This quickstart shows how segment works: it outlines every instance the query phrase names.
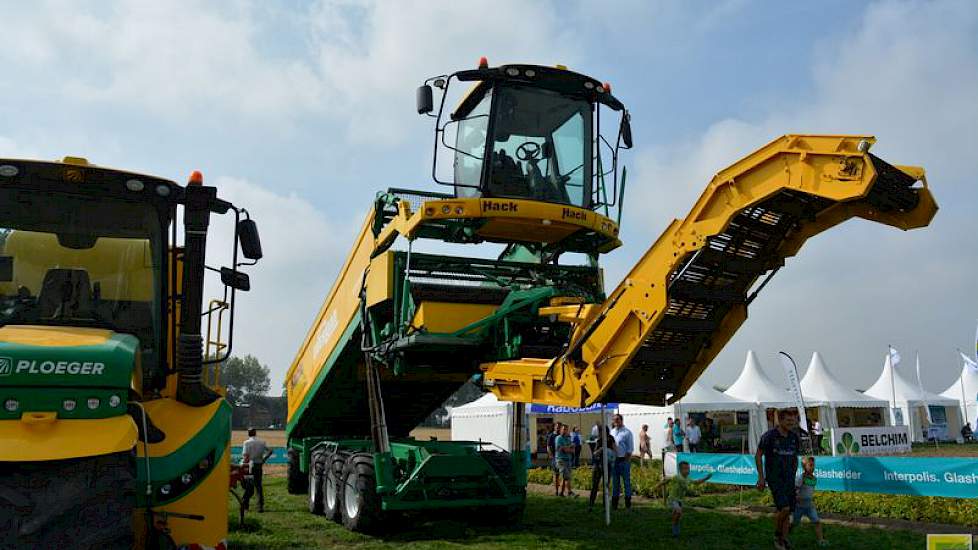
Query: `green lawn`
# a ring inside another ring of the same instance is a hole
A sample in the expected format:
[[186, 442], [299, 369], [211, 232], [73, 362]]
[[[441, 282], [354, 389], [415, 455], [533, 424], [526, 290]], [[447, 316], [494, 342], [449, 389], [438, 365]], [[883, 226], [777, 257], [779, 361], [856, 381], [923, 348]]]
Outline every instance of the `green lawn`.
[[[585, 500], [533, 495], [529, 497], [526, 516], [522, 525], [503, 527], [474, 526], [460, 521], [446, 520], [410, 525], [383, 537], [369, 537], [348, 532], [340, 526], [306, 511], [305, 496], [286, 495], [283, 478], [269, 478], [267, 482], [267, 510], [264, 514], [250, 513], [243, 528], [237, 525], [237, 503], [232, 499], [232, 513], [229, 540], [231, 549], [340, 548], [411, 550], [415, 549], [468, 547], [480, 549], [520, 548], [602, 550], [612, 548], [771, 549], [772, 522], [767, 518], [755, 519], [717, 512], [689, 511], [684, 519], [683, 533], [678, 543], [673, 543], [669, 531], [668, 513], [659, 503], [639, 505], [631, 512], [620, 511], [613, 515], [612, 529], [604, 528], [601, 512], [587, 513]], [[828, 525], [825, 531], [834, 548], [920, 549], [924, 547], [924, 536], [905, 531], [851, 528]], [[816, 548], [812, 529], [806, 524], [794, 535], [795, 549]]]

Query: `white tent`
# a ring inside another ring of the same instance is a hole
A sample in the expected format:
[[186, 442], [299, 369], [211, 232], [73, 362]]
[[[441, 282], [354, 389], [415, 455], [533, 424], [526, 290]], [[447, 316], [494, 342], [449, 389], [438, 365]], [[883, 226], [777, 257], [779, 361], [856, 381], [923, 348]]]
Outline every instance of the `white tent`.
[[513, 403], [499, 401], [495, 395], [491, 392], [470, 403], [452, 408], [451, 413], [451, 440], [456, 441], [480, 441], [492, 443], [510, 452], [510, 428], [512, 424]]
[[964, 418], [962, 422], [970, 422], [973, 429], [978, 419], [978, 370], [965, 363], [962, 367], [961, 374], [947, 390], [941, 393], [941, 396], [959, 401]]
[[866, 395], [887, 401], [890, 406], [897, 409], [899, 416], [893, 424], [900, 425], [909, 425], [913, 442], [926, 441], [925, 433], [927, 419], [925, 406], [943, 407], [947, 423], [947, 435], [953, 437], [960, 432], [960, 405], [958, 400], [921, 390], [916, 380], [916, 373], [910, 378], [892, 365], [890, 355], [887, 354], [880, 377], [870, 388], [865, 391]]
[[838, 413], [840, 409], [876, 409], [881, 419], [887, 418], [888, 402], [861, 393], [839, 382], [830, 372], [819, 353], [814, 352], [808, 368], [801, 382], [801, 388], [807, 407], [819, 407], [819, 419], [823, 429], [839, 427]]
[[723, 412], [736, 412], [745, 411], [749, 413], [748, 439], [747, 443], [752, 453], [756, 449], [756, 445], [763, 428], [757, 429], [761, 421], [756, 404], [740, 400], [718, 391], [697, 380], [680, 401], [671, 406], [657, 407], [652, 406], [621, 404], [619, 410], [623, 417], [625, 424], [634, 434], [638, 434], [643, 424], [648, 425], [650, 434], [652, 451], [653, 455], [657, 455], [668, 446], [669, 441], [665, 428], [668, 418], [680, 418], [684, 427], [689, 413]]
[[783, 383], [776, 383], [763, 371], [753, 351], [749, 349], [744, 367], [737, 379], [724, 393], [728, 396], [744, 401], [758, 404], [766, 408], [787, 408], [795, 406], [794, 400]]

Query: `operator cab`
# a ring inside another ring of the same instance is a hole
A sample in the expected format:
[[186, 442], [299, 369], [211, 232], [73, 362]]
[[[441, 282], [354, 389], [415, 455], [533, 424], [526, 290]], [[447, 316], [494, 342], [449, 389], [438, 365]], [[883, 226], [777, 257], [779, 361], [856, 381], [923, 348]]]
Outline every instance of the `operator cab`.
[[[445, 123], [437, 128], [444, 145], [453, 152], [454, 177], [452, 182], [441, 181], [435, 173], [436, 182], [453, 185], [457, 197], [490, 197], [526, 199], [591, 209], [609, 202], [596, 195], [596, 191], [608, 191], [595, 184], [595, 161], [600, 158], [600, 120], [600, 105], [621, 113], [619, 141], [624, 137], [626, 149], [631, 146], [630, 122], [623, 106], [610, 92], [610, 86], [564, 68], [529, 65], [505, 65], [494, 69], [480, 62], [480, 68], [430, 80], [435, 86], [446, 90], [452, 77], [460, 81], [477, 81]], [[427, 83], [419, 92], [419, 112], [427, 113], [433, 110], [430, 87]], [[444, 130], [455, 124], [455, 146], [444, 144]], [[617, 146], [611, 150], [611, 166], [617, 158]]]
[[[625, 172], [618, 167], [618, 150], [632, 146], [629, 116], [621, 102], [612, 95], [610, 85], [559, 66], [507, 65], [491, 68], [483, 57], [478, 68], [431, 78], [417, 90], [417, 111], [436, 118], [433, 179], [440, 184], [452, 187], [455, 199], [509, 199], [506, 203], [483, 202], [477, 214], [487, 219], [490, 210], [505, 212], [474, 232], [490, 240], [519, 241], [519, 236], [537, 236], [546, 247], [571, 236], [576, 243], [567, 245], [579, 251], [604, 250], [616, 247]], [[444, 112], [451, 81], [475, 82], [450, 114]], [[609, 142], [602, 133], [602, 111], [610, 130], [616, 134]], [[446, 150], [452, 160], [449, 172], [445, 156], [439, 166], [439, 150]], [[442, 90], [436, 115], [433, 87]], [[460, 213], [472, 211], [463, 204]], [[454, 213], [458, 205], [452, 204], [449, 209]]]

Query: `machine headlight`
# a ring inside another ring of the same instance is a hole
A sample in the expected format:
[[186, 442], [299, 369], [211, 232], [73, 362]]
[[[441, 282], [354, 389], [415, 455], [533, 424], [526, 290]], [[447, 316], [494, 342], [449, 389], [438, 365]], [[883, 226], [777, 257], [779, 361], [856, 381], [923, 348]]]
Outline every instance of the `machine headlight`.
[[857, 148], [859, 152], [863, 153], [867, 153], [869, 150], [872, 144], [867, 140], [862, 140], [857, 144]]
[[92, 397], [87, 399], [87, 406], [88, 408], [93, 410], [98, 408], [100, 404], [100, 399], [95, 397]]
[[170, 186], [163, 184], [158, 184], [155, 189], [157, 194], [161, 197], [166, 197], [171, 194], [171, 190]]
[[19, 407], [19, 402], [15, 399], [7, 399], [4, 403], [4, 408], [9, 412], [15, 412]]
[[77, 403], [74, 399], [65, 399], [62, 404], [65, 411], [73, 411], [76, 407]]
[[138, 192], [143, 191], [144, 187], [145, 187], [143, 182], [137, 179], [130, 179], [126, 181], [125, 185], [127, 189], [133, 192]]
[[524, 75], [531, 78], [534, 77], [536, 75], [535, 70], [531, 69], [527, 69], [524, 74], [526, 74]]
[[461, 206], [459, 206], [455, 208], [455, 214], [458, 215], [462, 215], [464, 212], [464, 208]]
[[449, 214], [451, 211], [451, 207], [448, 205], [444, 205], [441, 210], [442, 213], [445, 214]]
[[19, 172], [19, 170], [16, 166], [12, 165], [0, 165], [0, 176], [7, 177], [12, 177], [16, 176]]
[[584, 87], [589, 90], [595, 89], [594, 88], [595, 86], [593, 82], [589, 81], [585, 81], [584, 83]]
[[121, 398], [117, 395], [111, 395], [108, 402], [111, 407], [115, 407], [119, 406], [121, 402]]
[[183, 484], [186, 485], [190, 484], [193, 480], [193, 476], [189, 473], [184, 473], [181, 477], [180, 479]]
[[513, 76], [514, 77], [519, 75], [519, 70], [515, 68], [511, 67], [507, 68], [506, 72], [509, 76]]
[[169, 495], [171, 492], [172, 487], [168, 484], [161, 486], [159, 490], [162, 495]]

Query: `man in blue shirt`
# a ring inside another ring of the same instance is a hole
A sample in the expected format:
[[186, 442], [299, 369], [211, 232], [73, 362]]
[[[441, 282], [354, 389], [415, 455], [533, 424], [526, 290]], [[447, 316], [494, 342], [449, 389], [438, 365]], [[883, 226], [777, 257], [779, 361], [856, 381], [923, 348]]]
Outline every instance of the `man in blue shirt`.
[[613, 415], [611, 435], [615, 439], [616, 449], [616, 459], [614, 465], [612, 480], [612, 508], [617, 510], [622, 482], [624, 486], [626, 510], [631, 508], [630, 458], [634, 450], [633, 434], [623, 423], [623, 417], [619, 414]]
[[757, 487], [760, 491], [766, 487], [770, 488], [776, 510], [774, 544], [776, 550], [784, 550], [792, 546], [786, 541], [791, 525], [790, 517], [796, 506], [796, 493], [795, 478], [798, 462], [798, 455], [801, 449], [801, 441], [795, 430], [798, 425], [798, 416], [795, 410], [779, 410], [777, 427], [768, 431], [761, 437], [755, 457], [756, 466], [758, 474]]

